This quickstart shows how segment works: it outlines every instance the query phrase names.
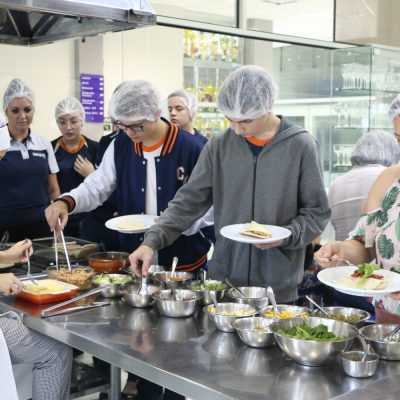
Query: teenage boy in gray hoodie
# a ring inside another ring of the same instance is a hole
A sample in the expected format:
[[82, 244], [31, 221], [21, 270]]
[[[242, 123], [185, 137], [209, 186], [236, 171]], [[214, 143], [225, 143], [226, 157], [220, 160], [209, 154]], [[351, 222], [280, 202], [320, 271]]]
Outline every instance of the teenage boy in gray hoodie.
[[[277, 95], [277, 86], [267, 71], [257, 66], [243, 66], [232, 72], [225, 80], [217, 96], [217, 106], [231, 123], [231, 127], [224, 133], [211, 139], [203, 150], [188, 182], [177, 193], [157, 223], [147, 233], [141, 246], [130, 255], [131, 266], [136, 274], [146, 273], [153, 259], [154, 251], [170, 244], [187, 228], [213, 205], [216, 241], [209, 274], [210, 278], [222, 280], [227, 277], [239, 286], [272, 286], [278, 302], [290, 302], [297, 299], [297, 286], [302, 281], [305, 247], [323, 231], [331, 215], [324, 186], [318, 143], [307, 131], [293, 124], [284, 117], [275, 115], [271, 110]], [[257, 246], [230, 240], [221, 236], [220, 229], [228, 225], [253, 221], [264, 224], [281, 226], [290, 230], [291, 234], [287, 239]]]

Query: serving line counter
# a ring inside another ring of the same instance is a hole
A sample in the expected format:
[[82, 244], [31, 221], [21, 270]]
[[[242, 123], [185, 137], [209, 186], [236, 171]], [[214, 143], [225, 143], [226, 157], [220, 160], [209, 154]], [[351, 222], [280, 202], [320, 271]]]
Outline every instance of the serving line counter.
[[111, 305], [70, 314], [41, 319], [39, 311], [49, 305], [38, 306], [20, 299], [9, 297], [0, 297], [0, 312], [13, 310], [21, 314], [26, 325], [31, 328], [93, 355], [112, 364], [111, 377], [111, 398], [118, 400], [120, 391], [120, 369], [126, 370], [196, 400], [230, 400], [235, 399], [258, 400], [323, 400], [327, 399], [348, 400], [374, 400], [378, 399], [395, 400], [400, 399], [400, 363], [381, 360], [376, 375], [367, 379], [357, 379], [346, 376], [337, 361], [324, 367], [306, 367], [295, 363], [285, 356], [277, 346], [265, 349], [251, 348], [242, 343], [236, 333], [224, 333], [216, 330], [200, 307], [194, 316], [183, 318], [171, 318], [162, 316], [154, 309], [135, 309], [120, 300], [112, 300]]

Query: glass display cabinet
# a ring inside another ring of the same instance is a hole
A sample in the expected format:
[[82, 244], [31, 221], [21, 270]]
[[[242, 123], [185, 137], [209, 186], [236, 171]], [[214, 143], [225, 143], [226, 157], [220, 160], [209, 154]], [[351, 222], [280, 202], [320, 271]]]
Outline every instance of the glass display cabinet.
[[327, 166], [329, 171], [329, 183], [337, 176], [351, 169], [351, 163], [350, 158], [356, 142], [362, 134], [374, 129], [393, 131], [392, 123], [388, 117], [388, 110], [391, 102], [400, 91], [400, 50], [393, 48], [372, 45], [335, 50], [332, 51], [331, 132], [329, 155], [329, 166], [324, 165], [325, 172]]

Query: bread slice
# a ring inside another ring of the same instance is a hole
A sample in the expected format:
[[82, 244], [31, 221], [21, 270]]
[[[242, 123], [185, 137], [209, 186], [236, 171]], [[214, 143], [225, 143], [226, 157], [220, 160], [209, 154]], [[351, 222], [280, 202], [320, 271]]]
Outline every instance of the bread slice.
[[244, 228], [240, 233], [244, 235], [250, 236], [262, 239], [269, 239], [273, 236], [271, 232], [265, 228], [265, 226], [254, 221], [250, 222], [252, 223], [247, 223]]
[[384, 289], [389, 286], [390, 280], [385, 278], [379, 279], [372, 277], [368, 277], [367, 279], [363, 279], [359, 277], [346, 276], [341, 279], [341, 283], [345, 286], [351, 289], [366, 290], [370, 291], [371, 290], [379, 290]]

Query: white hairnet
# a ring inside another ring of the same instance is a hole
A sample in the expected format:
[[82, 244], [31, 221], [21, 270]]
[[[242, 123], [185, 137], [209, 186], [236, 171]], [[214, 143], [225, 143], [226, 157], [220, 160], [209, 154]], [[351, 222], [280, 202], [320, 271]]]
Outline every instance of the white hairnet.
[[6, 126], [6, 121], [2, 113], [0, 113], [0, 151], [7, 150], [10, 146], [10, 138], [7, 125]]
[[4, 94], [3, 101], [3, 108], [4, 112], [6, 111], [8, 106], [11, 101], [17, 98], [26, 98], [31, 102], [34, 107], [35, 103], [35, 96], [32, 90], [23, 82], [19, 79], [13, 79], [9, 84]]
[[400, 94], [396, 96], [396, 97], [392, 102], [389, 109], [388, 115], [391, 121], [393, 121], [396, 116], [399, 115], [400, 115]]
[[190, 117], [193, 121], [197, 113], [198, 109], [198, 103], [197, 99], [195, 95], [189, 92], [182, 90], [177, 90], [173, 92], [168, 96], [168, 99], [172, 98], [177, 97], [183, 100], [189, 112]]
[[85, 112], [84, 108], [77, 98], [73, 97], [66, 97], [57, 104], [55, 108], [55, 119], [57, 120], [61, 117], [65, 115], [72, 115], [79, 118], [83, 123], [85, 120]]
[[254, 119], [266, 114], [271, 111], [275, 100], [278, 94], [278, 89], [274, 81], [268, 72], [261, 67], [248, 65], [250, 66], [243, 66], [230, 73], [224, 81], [217, 95], [217, 104], [219, 111], [229, 118], [242, 120], [249, 119]]
[[111, 98], [109, 110], [110, 117], [118, 121], [125, 120], [137, 121], [142, 120], [155, 121], [157, 117], [157, 114], [161, 112], [161, 99], [157, 89], [149, 82], [141, 80], [140, 80], [122, 82], [115, 90]]
[[400, 161], [400, 147], [397, 141], [393, 135], [385, 131], [379, 130], [374, 130], [364, 134], [357, 140], [356, 145], [351, 157], [351, 161], [352, 165], [359, 165], [361, 166], [369, 164], [377, 164], [385, 166], [396, 164]]

